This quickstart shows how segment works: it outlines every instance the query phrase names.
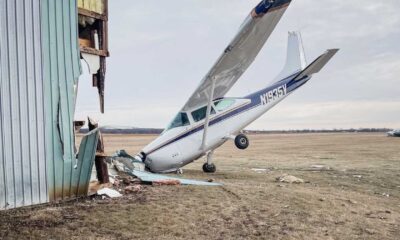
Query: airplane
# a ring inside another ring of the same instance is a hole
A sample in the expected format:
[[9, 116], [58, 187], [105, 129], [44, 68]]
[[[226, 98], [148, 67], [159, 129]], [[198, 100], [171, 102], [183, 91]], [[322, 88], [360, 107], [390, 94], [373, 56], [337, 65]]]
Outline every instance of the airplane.
[[390, 137], [400, 137], [400, 129], [396, 129], [398, 130], [393, 130], [388, 132], [387, 135]]
[[263, 89], [243, 97], [225, 97], [225, 95], [233, 86], [254, 60], [290, 4], [292, 0], [263, 0], [252, 10], [241, 26], [237, 34], [188, 100], [172, 121], [156, 139], [146, 146], [142, 150], [135, 158], [144, 162], [148, 170], [157, 173], [179, 172], [182, 167], [206, 155], [206, 161], [203, 166], [203, 171], [207, 173], [214, 173], [217, 169], [212, 160], [214, 151], [228, 140], [233, 140], [237, 148], [246, 149], [249, 145], [249, 140], [241, 131], [246, 127], [310, 80], [312, 75], [320, 71], [329, 60], [337, 53], [338, 49], [330, 49], [314, 60], [311, 64], [307, 65], [300, 33], [289, 32], [287, 58], [285, 67], [275, 80], [273, 84]]

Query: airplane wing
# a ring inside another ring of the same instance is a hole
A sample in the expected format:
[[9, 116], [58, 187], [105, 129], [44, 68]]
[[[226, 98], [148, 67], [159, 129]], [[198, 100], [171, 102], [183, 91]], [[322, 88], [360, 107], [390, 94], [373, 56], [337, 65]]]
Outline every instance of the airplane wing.
[[197, 107], [203, 106], [214, 99], [222, 97], [227, 93], [246, 70], [254, 60], [276, 26], [292, 0], [264, 0], [257, 5], [243, 23], [239, 31], [212, 68], [203, 79], [200, 84], [181, 110], [186, 111], [191, 110]]

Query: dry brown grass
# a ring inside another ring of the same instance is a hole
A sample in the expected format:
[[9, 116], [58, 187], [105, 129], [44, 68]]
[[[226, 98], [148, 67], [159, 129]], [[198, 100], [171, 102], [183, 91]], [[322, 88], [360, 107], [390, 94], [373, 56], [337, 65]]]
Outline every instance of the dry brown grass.
[[[201, 170], [202, 160], [186, 167], [184, 177], [203, 179], [212, 178], [216, 181], [224, 183], [224, 187], [174, 186], [156, 187], [146, 186], [142, 192], [111, 200], [88, 199], [48, 206], [14, 210], [0, 213], [0, 238], [6, 239], [41, 238], [66, 239], [324, 239], [400, 239], [400, 138], [388, 138], [380, 134], [298, 134], [274, 135], [250, 135], [250, 148], [244, 151], [236, 150], [232, 142], [228, 142], [215, 153], [215, 160], [218, 169], [216, 174], [204, 174]], [[105, 135], [107, 152], [111, 153], [118, 149], [125, 149], [129, 152], [136, 153], [156, 136], [143, 136]], [[306, 183], [293, 185], [274, 182], [275, 178], [285, 173], [305, 179]], [[330, 170], [320, 171], [310, 171], [310, 165], [319, 164], [329, 166]], [[251, 168], [265, 168], [269, 170], [264, 173], [255, 173]]]

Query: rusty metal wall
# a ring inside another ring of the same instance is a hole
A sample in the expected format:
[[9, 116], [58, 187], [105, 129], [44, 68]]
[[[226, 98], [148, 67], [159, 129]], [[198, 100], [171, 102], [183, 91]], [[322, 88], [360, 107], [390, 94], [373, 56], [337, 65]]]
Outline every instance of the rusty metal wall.
[[46, 157], [45, 150], [44, 109], [44, 95], [43, 90], [40, 24], [41, 24], [40, 11], [40, 5], [31, 0], [0, 0], [0, 209], [5, 209], [48, 202]]

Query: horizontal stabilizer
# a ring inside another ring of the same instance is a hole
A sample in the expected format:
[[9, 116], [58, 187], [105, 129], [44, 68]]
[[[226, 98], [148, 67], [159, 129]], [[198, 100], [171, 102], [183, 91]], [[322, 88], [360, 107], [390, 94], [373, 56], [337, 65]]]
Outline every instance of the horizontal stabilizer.
[[312, 75], [313, 74], [318, 73], [327, 63], [339, 50], [340, 49], [332, 49], [328, 50], [309, 65], [293, 79], [295, 80], [299, 80], [305, 78], [303, 77], [308, 77]]

